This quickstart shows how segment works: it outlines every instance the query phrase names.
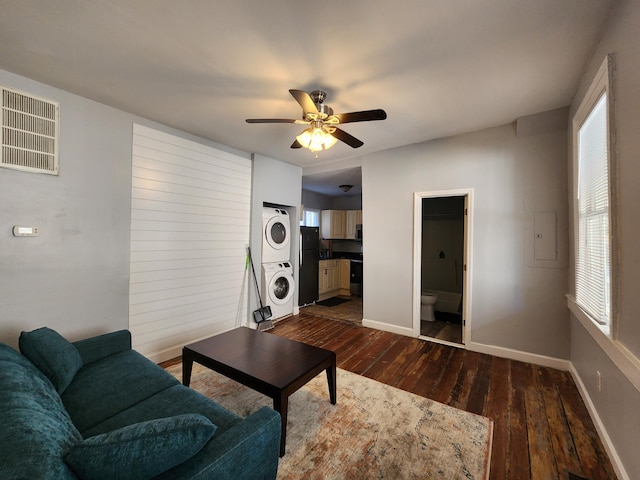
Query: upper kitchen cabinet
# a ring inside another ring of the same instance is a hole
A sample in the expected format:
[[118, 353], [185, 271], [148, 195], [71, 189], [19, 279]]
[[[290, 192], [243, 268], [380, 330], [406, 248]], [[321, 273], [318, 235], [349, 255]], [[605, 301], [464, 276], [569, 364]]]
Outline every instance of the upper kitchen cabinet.
[[347, 211], [343, 210], [323, 210], [321, 213], [321, 221], [322, 237], [326, 239], [346, 239], [346, 227]]
[[356, 234], [356, 225], [362, 225], [362, 210], [347, 210], [346, 213], [346, 233], [344, 238], [353, 240], [357, 239]]

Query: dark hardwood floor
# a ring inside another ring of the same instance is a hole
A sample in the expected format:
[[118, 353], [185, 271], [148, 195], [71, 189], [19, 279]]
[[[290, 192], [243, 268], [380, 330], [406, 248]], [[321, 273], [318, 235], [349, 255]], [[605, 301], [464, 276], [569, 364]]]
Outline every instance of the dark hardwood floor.
[[440, 320], [430, 321], [421, 320], [420, 335], [435, 339], [448, 341], [453, 343], [462, 344], [462, 324]]
[[544, 480], [582, 478], [593, 480], [617, 478], [586, 408], [569, 373], [553, 369], [472, 352], [364, 327], [351, 323], [322, 318], [302, 313], [277, 322], [270, 333], [336, 351], [338, 367], [384, 383], [455, 407], [491, 418], [495, 422], [490, 476], [491, 480]]

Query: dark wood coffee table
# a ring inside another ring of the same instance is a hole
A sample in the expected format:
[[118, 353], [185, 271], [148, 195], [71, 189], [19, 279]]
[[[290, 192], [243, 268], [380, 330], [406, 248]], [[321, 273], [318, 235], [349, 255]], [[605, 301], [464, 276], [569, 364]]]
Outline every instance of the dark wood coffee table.
[[228, 377], [273, 399], [273, 408], [281, 414], [281, 430], [280, 457], [285, 454], [288, 401], [288, 397], [324, 370], [326, 370], [331, 404], [336, 404], [336, 356], [334, 352], [245, 327], [241, 327], [183, 347], [182, 361], [183, 385], [189, 386], [194, 361]]

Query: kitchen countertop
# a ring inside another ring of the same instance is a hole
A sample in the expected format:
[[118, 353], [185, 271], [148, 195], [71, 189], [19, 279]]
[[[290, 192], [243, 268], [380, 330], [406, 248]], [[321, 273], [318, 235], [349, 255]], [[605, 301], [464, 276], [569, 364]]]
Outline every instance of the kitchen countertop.
[[332, 260], [347, 259], [357, 263], [362, 263], [363, 259], [363, 255], [358, 253], [340, 252], [335, 252], [333, 255], [327, 258], [321, 258], [321, 260]]

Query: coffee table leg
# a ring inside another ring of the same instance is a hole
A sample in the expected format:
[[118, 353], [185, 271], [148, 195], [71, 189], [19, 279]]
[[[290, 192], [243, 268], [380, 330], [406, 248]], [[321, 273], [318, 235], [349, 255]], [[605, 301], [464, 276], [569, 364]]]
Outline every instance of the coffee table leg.
[[190, 355], [188, 355], [183, 349], [182, 362], [182, 371], [183, 385], [189, 386], [190, 382], [191, 374], [192, 372], [193, 360]]
[[331, 404], [336, 405], [337, 401], [336, 367], [335, 358], [334, 361], [330, 367], [326, 369], [326, 372], [330, 397]]
[[273, 399], [274, 410], [280, 413], [281, 419], [281, 429], [280, 452], [280, 457], [283, 457], [285, 453], [286, 437], [287, 420], [288, 404], [288, 396], [284, 394], [280, 394], [280, 396], [275, 396]]

